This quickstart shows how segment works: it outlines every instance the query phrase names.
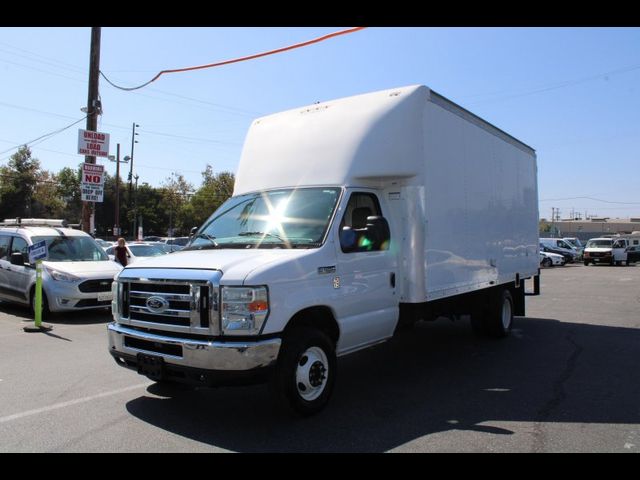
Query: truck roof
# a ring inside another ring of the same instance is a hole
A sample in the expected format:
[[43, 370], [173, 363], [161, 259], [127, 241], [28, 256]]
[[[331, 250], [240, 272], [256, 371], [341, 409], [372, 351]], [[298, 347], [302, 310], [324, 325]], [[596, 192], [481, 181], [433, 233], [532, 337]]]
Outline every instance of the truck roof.
[[397, 179], [409, 179], [421, 175], [425, 168], [425, 150], [429, 147], [426, 132], [435, 120], [431, 115], [432, 109], [439, 107], [490, 133], [502, 141], [535, 158], [535, 150], [503, 131], [423, 85], [413, 85], [317, 103], [258, 118], [252, 124], [246, 136], [236, 177], [234, 195], [275, 188], [309, 186], [377, 186], [382, 182]]

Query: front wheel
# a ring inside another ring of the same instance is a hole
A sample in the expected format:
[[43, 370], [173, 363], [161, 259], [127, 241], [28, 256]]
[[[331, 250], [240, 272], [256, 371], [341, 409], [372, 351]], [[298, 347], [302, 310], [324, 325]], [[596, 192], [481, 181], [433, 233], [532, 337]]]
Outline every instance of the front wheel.
[[[42, 320], [49, 318], [50, 314], [47, 297], [45, 292], [43, 288], [42, 292], [41, 315]], [[30, 310], [31, 314], [35, 316], [35, 288], [32, 287], [30, 297]]]
[[336, 377], [337, 363], [334, 344], [322, 331], [312, 328], [296, 328], [286, 334], [272, 381], [272, 387], [279, 402], [284, 402], [297, 413], [303, 416], [309, 416], [319, 412], [326, 406], [331, 395]]

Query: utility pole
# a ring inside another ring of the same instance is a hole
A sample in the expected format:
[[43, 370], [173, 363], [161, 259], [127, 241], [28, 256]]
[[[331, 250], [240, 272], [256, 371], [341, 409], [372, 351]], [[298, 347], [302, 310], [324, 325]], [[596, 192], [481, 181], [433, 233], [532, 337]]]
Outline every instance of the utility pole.
[[132, 201], [132, 194], [133, 172], [133, 168], [134, 148], [135, 144], [139, 141], [135, 140], [135, 136], [139, 134], [135, 130], [141, 126], [133, 122], [132, 130], [131, 153], [130, 158], [130, 169], [128, 179], [129, 184], [128, 189], [129, 208], [131, 211]]
[[[100, 52], [101, 27], [92, 27], [91, 32], [90, 57], [89, 79], [88, 86], [86, 131], [97, 131], [97, 120], [102, 111], [101, 105], [99, 99], [99, 86]], [[91, 218], [93, 210], [93, 203], [86, 201], [82, 203], [82, 230], [90, 234], [91, 225]], [[96, 164], [96, 156], [85, 156], [85, 163]]]

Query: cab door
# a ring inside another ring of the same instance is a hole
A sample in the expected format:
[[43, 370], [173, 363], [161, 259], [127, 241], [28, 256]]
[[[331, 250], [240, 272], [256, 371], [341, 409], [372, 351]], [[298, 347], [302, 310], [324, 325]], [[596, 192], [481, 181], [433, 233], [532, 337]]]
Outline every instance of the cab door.
[[8, 281], [6, 273], [6, 269], [10, 267], [10, 263], [9, 252], [11, 237], [7, 235], [0, 234], [0, 298], [4, 298], [13, 299], [13, 295], [9, 293], [8, 285]]
[[337, 229], [336, 254], [337, 260], [336, 277], [334, 277], [335, 307], [341, 331], [338, 354], [347, 353], [388, 338], [393, 335], [398, 319], [399, 307], [395, 292], [396, 259], [389, 249], [389, 242], [379, 242], [366, 237], [367, 218], [372, 216], [381, 217], [383, 212], [376, 194], [364, 191], [354, 191], [350, 195], [345, 207], [341, 212], [341, 218]]
[[614, 241], [612, 247], [614, 260], [617, 264], [617, 262], [627, 262], [627, 243], [626, 239], [619, 239]]
[[[15, 298], [24, 302], [29, 302], [29, 288], [32, 280], [35, 276], [35, 269], [25, 264], [21, 265], [14, 265], [9, 262], [9, 266], [4, 270], [7, 282], [8, 291]], [[9, 261], [13, 253], [22, 253], [25, 262], [28, 262], [28, 244], [26, 240], [21, 237], [14, 236], [11, 243], [9, 255]]]

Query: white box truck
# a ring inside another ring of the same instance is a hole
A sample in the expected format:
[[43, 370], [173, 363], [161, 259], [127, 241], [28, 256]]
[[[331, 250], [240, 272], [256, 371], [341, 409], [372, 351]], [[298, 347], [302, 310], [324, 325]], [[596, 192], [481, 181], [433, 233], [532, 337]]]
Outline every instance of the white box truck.
[[209, 386], [268, 379], [279, 397], [302, 416], [322, 410], [331, 395], [337, 370], [336, 358], [388, 340], [400, 326], [444, 316], [468, 314], [476, 331], [497, 337], [507, 336], [515, 315], [525, 315], [524, 279], [539, 279], [537, 170], [535, 150], [424, 86], [410, 86], [310, 105], [255, 120], [248, 131], [237, 173], [234, 195], [208, 218], [183, 251], [126, 267], [114, 281], [113, 322], [108, 326], [109, 350], [118, 364], [160, 382], [181, 382]]

